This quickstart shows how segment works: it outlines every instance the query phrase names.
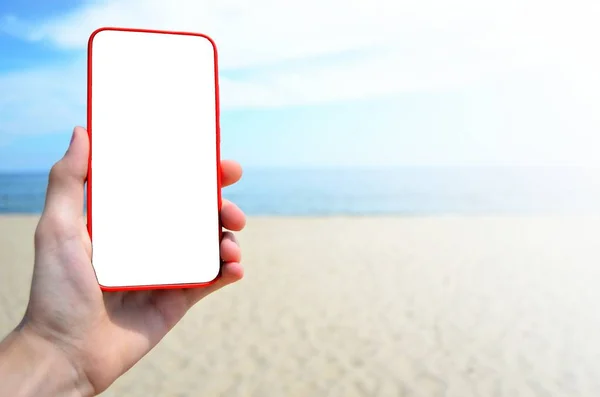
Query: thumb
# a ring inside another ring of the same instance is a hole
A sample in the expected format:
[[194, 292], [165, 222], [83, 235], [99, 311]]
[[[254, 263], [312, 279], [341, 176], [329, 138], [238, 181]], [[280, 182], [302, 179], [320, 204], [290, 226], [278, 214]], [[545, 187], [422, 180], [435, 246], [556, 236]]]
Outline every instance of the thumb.
[[80, 219], [83, 212], [84, 186], [87, 176], [89, 152], [90, 148], [88, 135], [86, 129], [77, 126], [74, 130], [69, 147], [62, 159], [55, 163], [50, 172], [45, 204], [44, 213], [55, 215], [61, 218]]

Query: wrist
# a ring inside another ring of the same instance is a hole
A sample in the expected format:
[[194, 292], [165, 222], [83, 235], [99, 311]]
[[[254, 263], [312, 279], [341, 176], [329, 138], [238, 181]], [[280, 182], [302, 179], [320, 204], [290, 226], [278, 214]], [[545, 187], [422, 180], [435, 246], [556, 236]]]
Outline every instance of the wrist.
[[9, 396], [27, 397], [31, 396], [42, 397], [46, 396], [83, 397], [93, 396], [94, 392], [84, 373], [77, 368], [69, 358], [65, 352], [55, 345], [38, 335], [25, 325], [15, 330], [0, 343], [0, 383], [2, 387], [0, 391], [0, 397]]

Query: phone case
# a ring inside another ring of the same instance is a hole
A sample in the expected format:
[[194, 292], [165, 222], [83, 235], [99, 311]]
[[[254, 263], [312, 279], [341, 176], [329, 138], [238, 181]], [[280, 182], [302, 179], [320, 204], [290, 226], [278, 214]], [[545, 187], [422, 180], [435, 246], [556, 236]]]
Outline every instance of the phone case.
[[[93, 248], [94, 243], [93, 232], [94, 218], [93, 207], [94, 203], [92, 146], [94, 142], [94, 117], [92, 109], [93, 91], [93, 75], [92, 64], [94, 39], [99, 33], [107, 31], [143, 33], [162, 35], [173, 35], [194, 36], [208, 40], [212, 46], [214, 53], [215, 128], [216, 140], [216, 162], [215, 166], [217, 190], [217, 204], [218, 228], [215, 232], [218, 236], [219, 252], [222, 235], [222, 227], [220, 217], [220, 213], [222, 205], [221, 188], [222, 190], [220, 162], [220, 120], [219, 97], [218, 64], [216, 43], [206, 34], [172, 31], [111, 27], [104, 27], [96, 30], [91, 34], [88, 43], [87, 80], [87, 128], [90, 146], [90, 154], [88, 164], [87, 191], [87, 228]], [[161, 289], [176, 289], [206, 287], [216, 282], [220, 276], [222, 264], [219, 253], [218, 264], [219, 270], [215, 277], [210, 281], [195, 282], [137, 285], [122, 285], [116, 286], [104, 285], [98, 280], [100, 288], [104, 291], [135, 291]], [[94, 260], [94, 256], [92, 252], [92, 267]]]

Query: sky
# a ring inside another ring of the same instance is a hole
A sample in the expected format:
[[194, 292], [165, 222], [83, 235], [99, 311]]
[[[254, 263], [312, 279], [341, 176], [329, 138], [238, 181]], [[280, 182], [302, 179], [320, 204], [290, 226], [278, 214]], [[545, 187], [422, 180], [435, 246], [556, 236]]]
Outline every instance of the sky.
[[285, 167], [444, 165], [565, 165], [600, 166], [600, 47], [596, 44], [600, 33], [600, 2], [593, 0], [550, 1], [534, 0], [483, 1], [479, 0], [308, 0], [287, 3], [279, 0], [105, 0], [87, 1], [65, 0], [0, 0], [0, 170], [45, 170], [64, 153], [74, 125], [85, 125], [86, 48], [89, 35], [100, 26], [112, 26], [191, 31], [209, 34], [219, 48], [222, 116], [222, 157], [239, 160], [244, 166]]

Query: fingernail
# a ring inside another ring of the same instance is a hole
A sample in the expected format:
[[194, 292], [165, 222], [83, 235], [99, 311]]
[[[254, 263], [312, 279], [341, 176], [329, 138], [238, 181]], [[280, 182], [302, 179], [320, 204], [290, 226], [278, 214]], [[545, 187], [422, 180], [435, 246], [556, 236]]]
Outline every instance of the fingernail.
[[68, 146], [65, 152], [65, 157], [69, 152], [75, 137], [75, 131], [74, 129]]

